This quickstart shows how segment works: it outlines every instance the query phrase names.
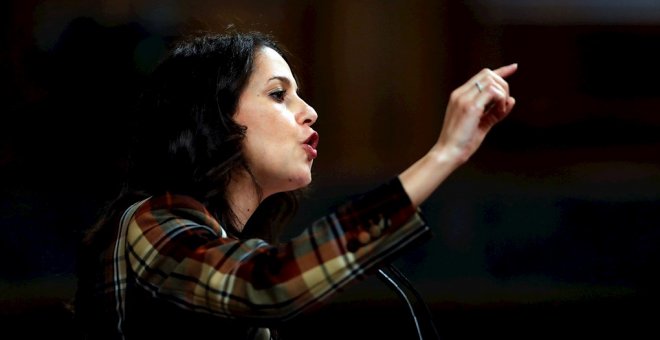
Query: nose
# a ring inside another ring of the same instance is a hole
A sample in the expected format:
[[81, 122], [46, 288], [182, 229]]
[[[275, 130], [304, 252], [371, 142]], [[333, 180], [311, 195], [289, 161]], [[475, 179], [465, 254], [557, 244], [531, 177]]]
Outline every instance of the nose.
[[303, 105], [301, 109], [300, 114], [299, 122], [304, 125], [308, 125], [310, 126], [314, 124], [318, 118], [318, 115], [314, 108], [301, 99], [301, 101]]

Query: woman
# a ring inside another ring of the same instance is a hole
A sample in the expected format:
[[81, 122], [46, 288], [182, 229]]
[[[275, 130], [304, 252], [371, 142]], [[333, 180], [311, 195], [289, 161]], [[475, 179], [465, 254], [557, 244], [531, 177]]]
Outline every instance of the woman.
[[233, 33], [225, 35], [204, 34], [179, 42], [153, 74], [135, 122], [136, 131], [132, 146], [128, 177], [122, 193], [109, 206], [84, 240], [79, 265], [79, 282], [76, 297], [76, 315], [87, 338], [100, 339], [174, 338], [212, 335], [228, 339], [276, 339], [276, 325], [334, 294], [337, 290], [388, 263], [396, 253], [430, 233], [418, 211], [419, 205], [459, 166], [469, 159], [490, 129], [510, 112], [515, 102], [504, 79], [516, 71], [515, 64], [492, 70], [484, 69], [451, 94], [441, 134], [428, 153], [396, 177], [376, 189], [342, 205], [286, 243], [275, 242], [278, 229], [287, 223], [296, 206], [296, 191], [309, 185], [319, 137], [312, 127], [318, 113], [299, 96], [296, 80], [283, 52], [271, 38], [257, 33]]

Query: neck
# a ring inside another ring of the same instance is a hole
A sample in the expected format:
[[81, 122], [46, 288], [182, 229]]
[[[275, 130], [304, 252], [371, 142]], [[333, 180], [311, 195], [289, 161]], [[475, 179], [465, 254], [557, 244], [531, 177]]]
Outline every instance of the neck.
[[238, 231], [242, 231], [247, 221], [252, 215], [260, 203], [262, 199], [254, 179], [245, 171], [236, 171], [231, 180], [228, 186], [228, 201], [230, 208], [236, 217], [235, 226]]

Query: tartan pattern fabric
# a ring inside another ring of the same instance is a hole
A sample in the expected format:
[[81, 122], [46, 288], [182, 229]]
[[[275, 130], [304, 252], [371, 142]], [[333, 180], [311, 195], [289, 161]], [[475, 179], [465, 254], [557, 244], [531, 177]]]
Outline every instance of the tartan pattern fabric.
[[156, 299], [173, 303], [186, 310], [219, 316], [224, 319], [240, 319], [259, 326], [275, 321], [284, 321], [336, 293], [343, 287], [375, 269], [394, 254], [431, 233], [420, 213], [412, 205], [397, 178], [338, 207], [331, 213], [315, 222], [298, 236], [281, 244], [271, 244], [259, 239], [238, 239], [229, 237], [220, 224], [201, 203], [188, 196], [168, 194], [144, 200], [128, 209], [118, 232], [116, 242], [106, 252], [105, 282], [99, 286], [107, 301], [117, 307], [117, 333], [124, 338], [123, 324], [126, 318], [138, 323], [140, 316], [125, 312], [131, 301], [124, 299], [130, 289], [143, 290]]

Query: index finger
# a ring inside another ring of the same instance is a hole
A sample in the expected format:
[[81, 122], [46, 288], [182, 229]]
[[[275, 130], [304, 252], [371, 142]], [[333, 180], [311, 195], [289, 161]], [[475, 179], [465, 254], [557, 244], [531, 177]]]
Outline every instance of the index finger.
[[493, 72], [499, 75], [500, 77], [505, 78], [513, 74], [517, 70], [518, 64], [514, 63], [509, 65], [503, 66], [494, 70]]

